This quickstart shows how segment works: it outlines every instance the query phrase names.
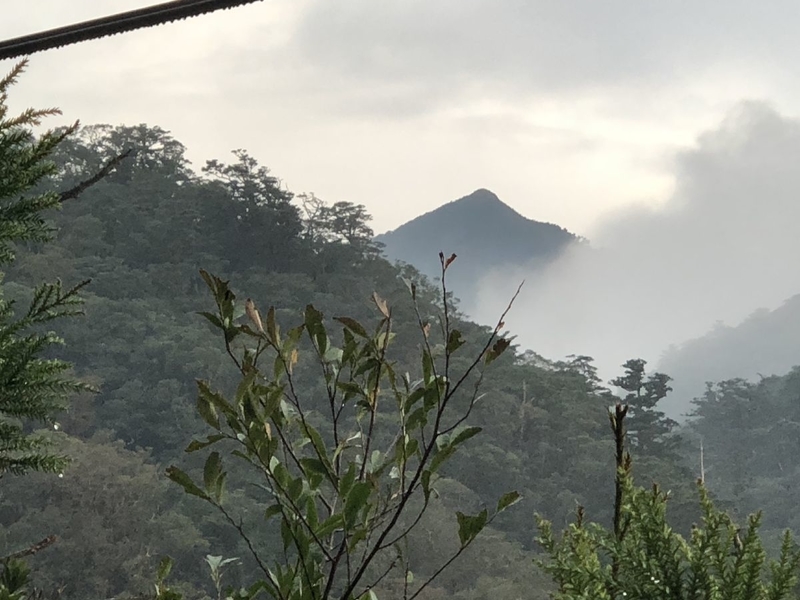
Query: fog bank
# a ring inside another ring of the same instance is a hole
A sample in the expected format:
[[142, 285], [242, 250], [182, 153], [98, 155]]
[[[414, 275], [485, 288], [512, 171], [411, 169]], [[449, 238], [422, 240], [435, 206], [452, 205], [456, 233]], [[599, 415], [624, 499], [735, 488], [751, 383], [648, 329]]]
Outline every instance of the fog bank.
[[571, 248], [542, 274], [534, 275], [532, 269], [520, 264], [484, 277], [473, 316], [482, 322], [492, 322], [507, 302], [519, 280], [528, 280], [507, 322], [521, 344], [551, 359], [575, 353], [594, 356], [605, 380], [616, 375], [626, 358], [643, 357], [656, 367], [660, 354], [669, 346], [703, 334], [719, 321], [734, 326], [759, 307], [773, 308], [800, 291], [800, 234], [800, 121], [780, 115], [766, 103], [743, 102], [718, 127], [699, 136], [694, 146], [673, 157], [675, 188], [669, 199], [657, 209], [633, 208], [607, 215], [588, 235], [592, 243]]

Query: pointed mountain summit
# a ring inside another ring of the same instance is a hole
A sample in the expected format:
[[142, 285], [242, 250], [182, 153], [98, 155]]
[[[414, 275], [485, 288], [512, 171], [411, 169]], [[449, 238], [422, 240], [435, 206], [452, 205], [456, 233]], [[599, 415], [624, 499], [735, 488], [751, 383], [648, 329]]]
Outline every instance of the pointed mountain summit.
[[528, 219], [504, 203], [491, 190], [479, 189], [469, 195], [446, 204], [375, 238], [385, 245], [384, 253], [391, 260], [400, 260], [410, 264], [431, 278], [440, 276], [439, 252], [458, 254], [458, 267], [448, 271], [449, 287], [462, 302], [463, 309], [470, 310], [480, 277], [490, 271], [509, 265], [521, 265], [537, 262], [545, 264], [556, 257], [566, 246], [578, 239], [575, 235], [556, 225]]

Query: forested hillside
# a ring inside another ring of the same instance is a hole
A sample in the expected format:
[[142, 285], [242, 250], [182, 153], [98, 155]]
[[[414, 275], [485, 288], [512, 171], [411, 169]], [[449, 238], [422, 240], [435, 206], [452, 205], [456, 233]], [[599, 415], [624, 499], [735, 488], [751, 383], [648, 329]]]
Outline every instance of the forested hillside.
[[[39, 281], [61, 278], [68, 284], [91, 278], [86, 294], [86, 317], [60, 325], [66, 345], [58, 356], [74, 363], [76, 374], [99, 389], [76, 398], [51, 436], [75, 461], [60, 479], [43, 475], [4, 479], [0, 503], [0, 546], [12, 549], [53, 533], [60, 541], [32, 559], [38, 585], [47, 589], [63, 586], [63, 598], [103, 598], [149, 590], [159, 558], [166, 553], [177, 559], [173, 577], [191, 598], [214, 593], [203, 557], [209, 554], [242, 559], [228, 570], [231, 584], [246, 583], [251, 565], [239, 538], [218, 516], [168, 482], [163, 473], [169, 463], [195, 473], [199, 460], [183, 451], [191, 439], [206, 435], [207, 426], [196, 415], [196, 379], [204, 378], [223, 390], [234, 390], [238, 375], [212, 327], [196, 312], [210, 310], [214, 302], [198, 273], [201, 268], [230, 281], [238, 296], [276, 309], [276, 318], [287, 327], [298, 322], [310, 302], [328, 317], [344, 315], [370, 323], [377, 317], [369, 296], [376, 290], [394, 308], [396, 370], [415, 369], [420, 342], [407, 282], [413, 282], [422, 314], [435, 314], [439, 289], [411, 266], [396, 267], [381, 256], [363, 206], [291, 194], [272, 173], [242, 150], [229, 159], [210, 160], [198, 173], [186, 162], [184, 146], [159, 127], [86, 126], [58, 149], [59, 178], [47, 184], [66, 190], [127, 147], [135, 150], [113, 173], [51, 216], [59, 232], [55, 243], [19, 248], [18, 259], [5, 275], [4, 295], [25, 299]], [[480, 398], [468, 421], [484, 428], [448, 465], [436, 499], [410, 551], [415, 572], [425, 574], [435, 553], [458, 544], [452, 525], [454, 508], [473, 509], [495, 501], [499, 490], [519, 490], [524, 500], [507, 512], [423, 596], [430, 599], [546, 598], [550, 583], [531, 560], [536, 555], [534, 510], [561, 527], [581, 504], [594, 521], [610, 524], [613, 495], [614, 443], [608, 433], [607, 408], [616, 400], [585, 356], [553, 363], [529, 350], [513, 346], [488, 369]], [[766, 506], [770, 531], [797, 523], [794, 506], [800, 475], [790, 458], [797, 447], [800, 413], [796, 409], [798, 373], [753, 384], [724, 383], [696, 403], [697, 418], [683, 431], [659, 412], [658, 403], [668, 392], [668, 380], [632, 360], [616, 382], [631, 405], [629, 428], [641, 484], [654, 478], [673, 491], [672, 521], [684, 532], [698, 516], [694, 480], [699, 474], [699, 439], [704, 440], [705, 468], [710, 488], [731, 511]], [[239, 473], [232, 474], [229, 495], [247, 522], [257, 524], [264, 509]], [[469, 355], [488, 330], [465, 320], [450, 297]], [[322, 387], [302, 360], [297, 367], [311, 397]], [[453, 273], [477, 268], [461, 255], [450, 267]], [[277, 550], [279, 541], [267, 536], [259, 542]]]
[[674, 375], [676, 380], [674, 394], [669, 403], [670, 412], [688, 413], [692, 397], [702, 394], [706, 383], [731, 378], [742, 378], [755, 381], [767, 376], [786, 374], [800, 362], [800, 296], [794, 296], [774, 310], [763, 309], [756, 311], [736, 327], [719, 324], [706, 335], [686, 342], [667, 351], [659, 362], [659, 367]]

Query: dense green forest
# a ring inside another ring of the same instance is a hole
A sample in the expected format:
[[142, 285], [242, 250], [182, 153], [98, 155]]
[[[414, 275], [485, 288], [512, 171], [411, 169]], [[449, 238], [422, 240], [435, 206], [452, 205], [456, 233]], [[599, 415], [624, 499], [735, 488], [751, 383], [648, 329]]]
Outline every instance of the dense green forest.
[[[55, 356], [74, 365], [75, 376], [97, 389], [77, 394], [55, 429], [43, 433], [73, 460], [61, 477], [40, 473], [3, 478], [0, 490], [0, 547], [12, 550], [54, 533], [59, 541], [30, 559], [37, 587], [62, 590], [62, 598], [106, 598], [149, 591], [161, 556], [173, 556], [172, 585], [191, 597], [216, 596], [205, 556], [237, 557], [226, 567], [226, 583], [246, 584], [253, 565], [240, 537], [211, 510], [166, 480], [164, 469], [173, 464], [192, 474], [202, 469], [201, 459], [183, 451], [191, 439], [206, 437], [208, 426], [196, 415], [197, 378], [233, 393], [240, 378], [214, 328], [196, 312], [213, 310], [213, 299], [198, 272], [204, 269], [230, 282], [237, 295], [275, 308], [276, 319], [288, 328], [302, 320], [304, 307], [311, 303], [326, 316], [344, 315], [371, 324], [379, 314], [370, 298], [376, 290], [393, 309], [395, 337], [392, 358], [398, 372], [417, 369], [420, 341], [409, 282], [422, 315], [435, 315], [443, 299], [466, 342], [464, 356], [474, 354], [491, 329], [468, 322], [458, 311], [458, 288], [446, 293], [409, 265], [392, 264], [380, 254], [365, 207], [342, 201], [328, 203], [309, 195], [295, 195], [245, 151], [235, 151], [229, 160], [210, 160], [198, 173], [186, 160], [184, 146], [159, 126], [85, 126], [59, 144], [54, 155], [58, 173], [42, 186], [68, 190], [127, 148], [134, 151], [109, 176], [50, 214], [58, 236], [46, 245], [33, 241], [17, 244], [17, 259], [5, 269], [3, 297], [27, 302], [40, 282], [62, 279], [67, 286], [91, 278], [83, 293], [86, 317], [59, 322], [58, 330], [67, 343]], [[433, 599], [545, 598], [554, 584], [533, 562], [540, 551], [534, 512], [561, 528], [570, 523], [579, 504], [592, 520], [610, 526], [614, 518], [614, 441], [608, 433], [608, 408], [620, 399], [629, 404], [628, 431], [639, 484], [655, 480], [671, 492], [670, 519], [678, 531], [688, 532], [700, 515], [695, 481], [702, 469], [710, 492], [737, 520], [762, 507], [769, 549], [777, 550], [784, 527], [797, 530], [798, 468], [793, 461], [800, 439], [800, 371], [754, 383], [736, 380], [717, 383], [694, 402], [694, 418], [682, 428], [659, 412], [658, 402], [669, 394], [669, 380], [635, 359], [621, 366], [618, 380], [600, 382], [588, 356], [551, 360], [513, 345], [486, 372], [470, 421], [484, 429], [446, 464], [428, 515], [411, 541], [412, 571], [424, 577], [441, 552], [458, 546], [453, 510], [472, 512], [494, 503], [500, 492], [517, 489], [523, 500], [497, 518], [478, 540], [420, 598]], [[228, 487], [231, 506], [255, 527], [264, 509], [243, 474], [233, 469]], [[303, 359], [296, 367], [305, 394], [322, 396], [324, 385]], [[505, 327], [512, 333], [523, 312], [512, 312]], [[278, 548], [279, 540], [265, 535], [262, 545]]]

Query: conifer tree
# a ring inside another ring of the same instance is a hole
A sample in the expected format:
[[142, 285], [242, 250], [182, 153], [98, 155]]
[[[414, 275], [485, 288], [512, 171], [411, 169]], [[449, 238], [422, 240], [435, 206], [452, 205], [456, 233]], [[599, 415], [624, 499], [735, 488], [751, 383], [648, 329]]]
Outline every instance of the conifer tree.
[[627, 405], [618, 402], [609, 413], [616, 449], [615, 497], [613, 526], [609, 528], [587, 521], [583, 508], [578, 509], [577, 518], [560, 537], [555, 535], [550, 522], [537, 516], [540, 534], [538, 538], [547, 558], [539, 563], [554, 579], [558, 589], [553, 596], [557, 600], [693, 600], [702, 598], [712, 600], [788, 600], [796, 598], [800, 553], [789, 531], [785, 531], [777, 560], [769, 560], [759, 534], [762, 513], [751, 514], [744, 526], [737, 525], [728, 514], [714, 506], [701, 478], [698, 483], [703, 522], [692, 527], [691, 536], [685, 538], [672, 529], [667, 520], [668, 493], [662, 492], [656, 484], [649, 490], [633, 484], [631, 455], [625, 449]]
[[663, 373], [645, 374], [646, 361], [639, 359], [630, 359], [623, 366], [625, 374], [614, 379], [610, 383], [626, 392], [623, 401], [628, 407], [627, 417], [628, 423], [629, 441], [638, 456], [654, 456], [676, 458], [677, 439], [673, 432], [678, 423], [669, 418], [658, 408], [658, 404], [672, 389], [669, 385], [671, 378]]
[[[0, 477], [5, 474], [19, 475], [31, 471], [58, 472], [65, 466], [66, 458], [52, 451], [45, 437], [30, 431], [33, 426], [54, 422], [56, 415], [65, 408], [70, 393], [86, 388], [65, 374], [71, 365], [63, 361], [47, 357], [48, 350], [61, 342], [60, 338], [44, 328], [53, 320], [80, 312], [78, 292], [88, 281], [67, 289], [59, 281], [38, 286], [27, 308], [18, 311], [14, 301], [6, 299], [0, 286]], [[54, 192], [39, 192], [34, 188], [56, 169], [49, 157], [57, 145], [76, 128], [77, 124], [69, 128], [34, 135], [33, 130], [44, 118], [58, 113], [58, 109], [26, 110], [17, 116], [8, 116], [7, 91], [18, 78], [27, 63], [21, 62], [0, 83], [0, 268], [14, 260], [14, 244], [48, 241], [54, 232], [43, 216], [45, 212], [58, 207], [64, 196]]]

